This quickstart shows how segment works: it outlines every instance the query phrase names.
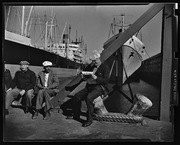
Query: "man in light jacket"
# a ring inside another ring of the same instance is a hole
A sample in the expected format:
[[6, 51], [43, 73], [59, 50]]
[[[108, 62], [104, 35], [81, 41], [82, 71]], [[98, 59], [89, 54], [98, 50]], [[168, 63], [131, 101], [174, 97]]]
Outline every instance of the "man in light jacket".
[[59, 81], [57, 75], [49, 68], [52, 66], [52, 62], [48, 61], [44, 61], [43, 64], [44, 71], [39, 72], [37, 79], [37, 86], [39, 90], [37, 95], [36, 102], [36, 107], [35, 112], [32, 118], [35, 119], [36, 119], [38, 115], [38, 111], [41, 109], [44, 109], [44, 112], [45, 114], [43, 119], [45, 120], [49, 118], [50, 116], [50, 109], [54, 108], [53, 107], [53, 104], [52, 106], [51, 101], [52, 97], [56, 95], [59, 91], [58, 87], [59, 85]]

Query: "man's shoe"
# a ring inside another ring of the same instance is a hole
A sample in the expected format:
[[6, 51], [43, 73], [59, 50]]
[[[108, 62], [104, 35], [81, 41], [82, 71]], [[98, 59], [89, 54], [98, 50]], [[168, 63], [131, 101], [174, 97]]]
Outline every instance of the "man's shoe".
[[16, 100], [12, 102], [12, 105], [15, 106], [21, 106], [22, 105], [18, 100], [17, 102]]
[[88, 121], [82, 124], [84, 125], [81, 126], [85, 127], [89, 126], [94, 122], [90, 121]]
[[49, 119], [51, 115], [49, 111], [47, 111], [44, 118], [42, 119], [47, 120]]
[[9, 113], [8, 109], [5, 109], [5, 115], [9, 115]]
[[67, 116], [66, 119], [73, 119], [79, 121], [80, 119], [80, 117], [72, 116]]
[[29, 112], [29, 107], [25, 107], [24, 114], [25, 112], [25, 114]]
[[77, 121], [80, 121], [80, 117], [78, 116], [73, 116], [73, 119]]
[[73, 119], [73, 116], [67, 116], [66, 119]]
[[32, 119], [37, 119], [38, 115], [38, 112], [35, 112], [32, 117]]

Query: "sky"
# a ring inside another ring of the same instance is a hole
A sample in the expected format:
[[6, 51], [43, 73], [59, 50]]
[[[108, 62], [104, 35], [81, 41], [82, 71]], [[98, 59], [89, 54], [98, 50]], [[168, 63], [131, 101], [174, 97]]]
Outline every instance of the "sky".
[[[120, 15], [125, 13], [125, 24], [132, 24], [147, 10], [152, 6], [152, 4], [146, 5], [122, 5], [118, 4], [114, 5], [113, 4], [109, 5], [72, 5], [64, 6], [60, 5], [56, 6], [49, 6], [51, 5], [43, 6], [35, 5], [34, 9], [32, 13], [32, 17], [38, 14], [43, 20], [45, 14], [50, 21], [52, 9], [56, 19], [56, 23], [58, 26], [56, 30], [56, 35], [57, 41], [59, 41], [63, 31], [65, 24], [71, 25], [71, 37], [75, 42], [76, 36], [76, 29], [78, 37], [83, 36], [84, 42], [87, 46], [87, 58], [93, 54], [93, 50], [102, 50], [104, 44], [108, 39], [111, 24], [114, 17], [118, 22], [122, 18]], [[162, 14], [162, 10], [150, 21], [144, 26], [141, 30], [142, 41], [146, 47], [146, 51], [148, 54], [143, 58], [145, 59], [161, 52], [161, 36]], [[41, 35], [40, 28], [42, 31], [43, 27], [37, 24], [35, 29], [32, 24], [31, 33], [32, 39], [32, 43], [36, 42]], [[27, 6], [26, 12], [30, 10], [30, 6]], [[27, 19], [27, 14], [26, 17]]]

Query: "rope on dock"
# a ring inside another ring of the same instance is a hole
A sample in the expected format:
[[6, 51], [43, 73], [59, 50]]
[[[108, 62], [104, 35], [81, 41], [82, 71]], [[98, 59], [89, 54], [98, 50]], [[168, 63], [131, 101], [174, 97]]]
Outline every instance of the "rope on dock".
[[142, 117], [138, 116], [130, 116], [125, 114], [119, 113], [110, 113], [106, 114], [102, 114], [104, 115], [98, 114], [94, 114], [93, 118], [95, 119], [93, 120], [101, 121], [114, 122], [129, 123], [142, 123], [143, 119]]

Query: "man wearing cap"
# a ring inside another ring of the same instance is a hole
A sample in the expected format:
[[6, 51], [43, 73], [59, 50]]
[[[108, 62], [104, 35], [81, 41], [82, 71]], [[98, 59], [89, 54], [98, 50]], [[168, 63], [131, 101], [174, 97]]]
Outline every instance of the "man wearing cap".
[[20, 64], [20, 70], [18, 70], [15, 74], [14, 79], [13, 79], [9, 89], [5, 92], [7, 92], [6, 96], [5, 109], [5, 113], [6, 115], [9, 114], [9, 110], [8, 112], [9, 107], [14, 99], [17, 98], [17, 97], [19, 94], [24, 97], [25, 101], [26, 99], [25, 113], [27, 113], [31, 107], [31, 101], [34, 95], [34, 89], [36, 82], [36, 75], [33, 71], [28, 68], [29, 64], [29, 62], [25, 61], [21, 61]]
[[[44, 60], [43, 65], [44, 70], [40, 72], [39, 73], [37, 79], [37, 86], [39, 89], [39, 91], [37, 95], [36, 104], [36, 110], [32, 118], [35, 119], [36, 119], [38, 115], [38, 111], [43, 108], [44, 108], [44, 111], [45, 115], [43, 119], [47, 120], [50, 116], [50, 109], [53, 108], [53, 107], [51, 103], [51, 98], [56, 95], [59, 91], [58, 87], [59, 85], [59, 81], [57, 76], [50, 68], [52, 65], [53, 64], [49, 61], [45, 61]], [[45, 103], [45, 107], [44, 105]]]
[[[80, 119], [81, 101], [81, 100], [85, 100], [87, 107], [87, 121], [81, 126], [86, 127], [92, 124], [93, 120], [94, 105], [93, 102], [97, 97], [102, 95], [103, 94], [108, 92], [107, 84], [108, 82], [109, 68], [107, 65], [103, 64], [101, 64], [100, 55], [99, 53], [96, 53], [92, 59], [93, 62], [94, 60], [95, 66], [90, 78], [85, 77], [85, 79], [87, 83], [85, 88], [75, 94], [73, 98], [73, 112], [72, 116], [67, 116], [67, 119], [75, 118], [73, 119], [78, 120]], [[83, 74], [82, 77], [84, 78]]]

